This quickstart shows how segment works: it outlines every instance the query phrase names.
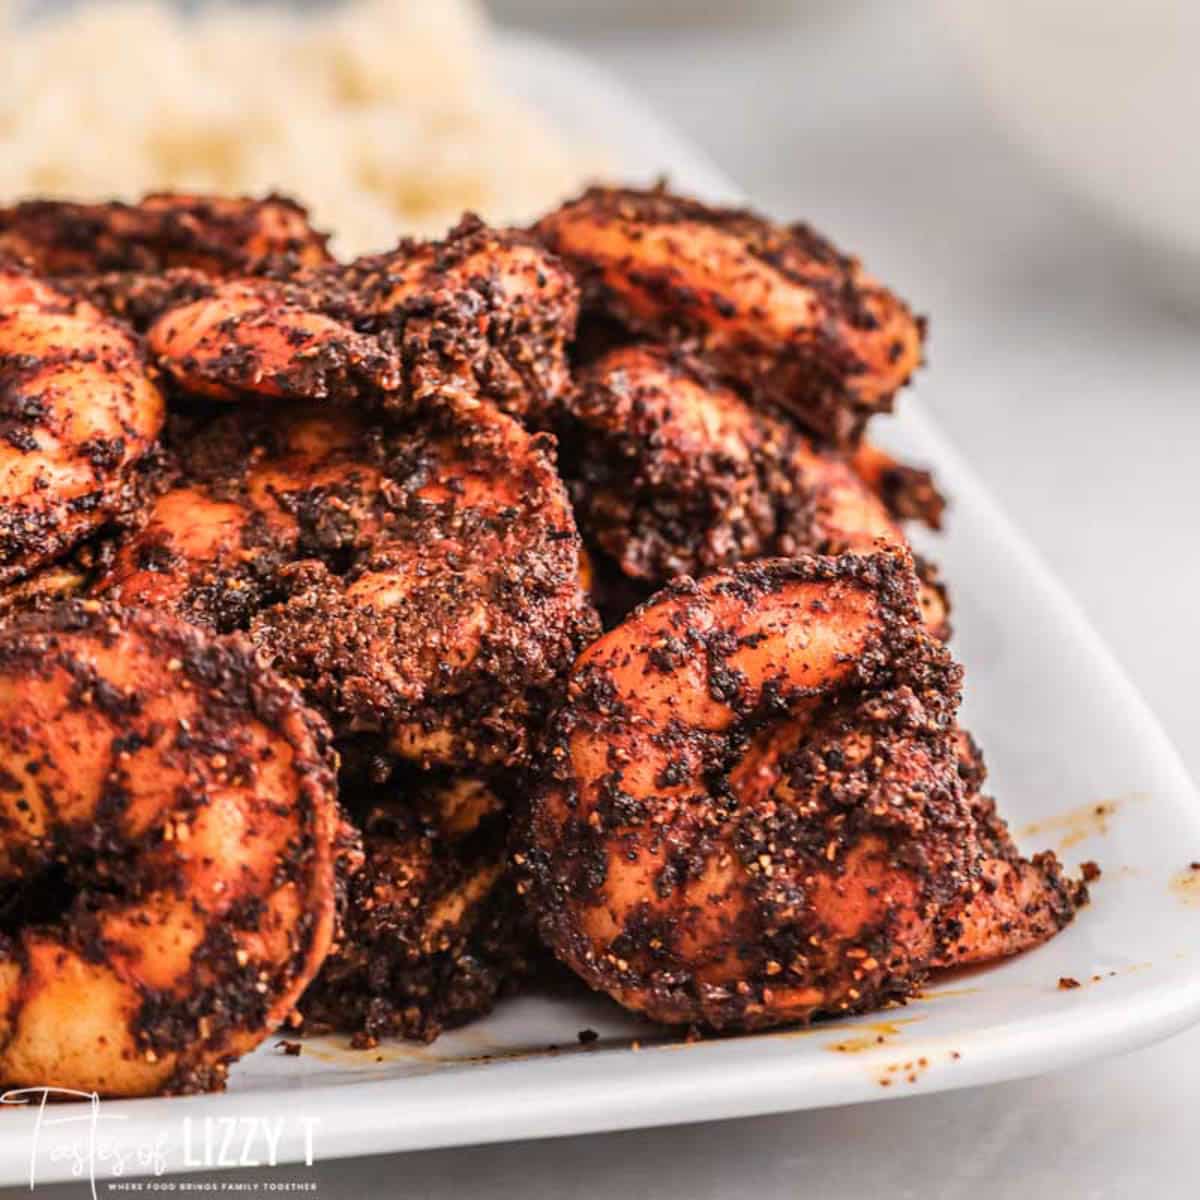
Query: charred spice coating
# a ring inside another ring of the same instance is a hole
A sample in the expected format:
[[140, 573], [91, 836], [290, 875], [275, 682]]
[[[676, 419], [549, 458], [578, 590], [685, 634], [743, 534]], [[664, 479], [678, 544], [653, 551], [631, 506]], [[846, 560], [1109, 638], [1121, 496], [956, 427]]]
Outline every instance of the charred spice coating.
[[911, 564], [903, 554], [758, 561], [693, 582], [682, 578], [587, 650], [573, 670], [567, 701], [553, 722], [545, 754], [549, 769], [524, 818], [516, 852], [544, 940], [590, 985], [659, 1021], [727, 1029], [752, 1029], [874, 1007], [910, 995], [933, 966], [1011, 954], [1043, 940], [1070, 919], [1083, 893], [1061, 882], [1053, 857], [1026, 863], [981, 820], [959, 768], [961, 742], [955, 721], [961, 672], [921, 625]]
[[347, 803], [361, 823], [365, 858], [363, 869], [350, 878], [347, 917], [333, 952], [301, 1002], [305, 1033], [336, 1031], [351, 1032], [364, 1048], [392, 1035], [430, 1043], [443, 1031], [487, 1014], [498, 998], [513, 990], [528, 970], [536, 946], [531, 923], [518, 898], [506, 857], [506, 803], [482, 780], [441, 772], [422, 778], [412, 775], [394, 778], [385, 789], [352, 787]]
[[282, 196], [251, 199], [161, 193], [150, 195], [137, 204], [113, 203], [87, 204], [64, 201], [33, 200], [0, 210], [0, 257], [25, 259], [43, 276], [84, 276], [115, 272], [158, 273], [173, 268], [189, 268], [213, 276], [254, 274], [275, 260], [314, 266], [328, 260], [327, 237], [311, 228], [305, 208]]
[[164, 400], [149, 373], [140, 346], [131, 335], [84, 302], [78, 302], [21, 270], [0, 266], [0, 503], [0, 585], [32, 574], [105, 525], [128, 519], [139, 507], [141, 496], [139, 464], [151, 455], [164, 420]]
[[169, 617], [70, 601], [47, 613], [21, 615], [0, 626], [0, 950], [0, 1087], [66, 1087], [111, 1096], [204, 1090], [222, 1084], [228, 1064], [254, 1047], [286, 1017], [328, 952], [333, 927], [336, 794], [327, 726], [302, 705], [296, 691], [264, 667], [244, 641], [212, 638]]
[[261, 410], [255, 421], [239, 414], [220, 419], [182, 449], [180, 481], [157, 499], [141, 532], [124, 544], [95, 590], [124, 603], [166, 607], [220, 632], [244, 628], [281, 672], [296, 680], [339, 734], [380, 733], [398, 755], [427, 764], [522, 763], [528, 758], [529, 729], [543, 720], [568, 666], [597, 631], [596, 619], [580, 584], [580, 545], [566, 494], [555, 472], [549, 444], [494, 408], [464, 402], [447, 404], [405, 424], [380, 426], [348, 414]]

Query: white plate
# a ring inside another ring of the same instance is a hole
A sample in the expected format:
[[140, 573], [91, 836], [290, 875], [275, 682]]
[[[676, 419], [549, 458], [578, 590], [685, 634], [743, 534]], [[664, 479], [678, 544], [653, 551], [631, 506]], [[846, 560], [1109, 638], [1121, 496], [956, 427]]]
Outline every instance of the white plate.
[[[0, 1115], [0, 1182], [65, 1178], [95, 1169], [96, 1178], [244, 1163], [302, 1161], [310, 1145], [316, 1159], [701, 1120], [898, 1097], [1042, 1072], [1149, 1043], [1200, 1019], [1200, 891], [1181, 884], [1190, 860], [1200, 858], [1200, 806], [1181, 764], [1153, 718], [1075, 606], [924, 416], [913, 396], [905, 395], [886, 439], [906, 456], [933, 465], [953, 502], [949, 531], [931, 545], [954, 589], [957, 652], [968, 668], [966, 721], [985, 745], [1002, 809], [1029, 848], [1055, 847], [1070, 864], [1096, 858], [1105, 870], [1090, 907], [1056, 941], [1019, 959], [932, 984], [928, 997], [887, 1013], [797, 1031], [684, 1045], [626, 1017], [606, 1000], [525, 998], [508, 1003], [489, 1019], [425, 1048], [395, 1043], [365, 1054], [330, 1039], [308, 1044], [300, 1058], [285, 1057], [270, 1042], [234, 1069], [228, 1092], [213, 1096], [103, 1103], [93, 1125], [84, 1106]], [[505, 40], [504, 63], [508, 77], [576, 136], [624, 149], [623, 174], [643, 179], [665, 170], [680, 188], [715, 198], [734, 197], [732, 186], [605, 76], [557, 49], [524, 40]], [[266, 1121], [278, 1139], [273, 1156], [254, 1121]], [[586, 1027], [600, 1032], [597, 1044], [580, 1047], [576, 1034]], [[1078, 989], [1059, 989], [1062, 976], [1081, 981]]]

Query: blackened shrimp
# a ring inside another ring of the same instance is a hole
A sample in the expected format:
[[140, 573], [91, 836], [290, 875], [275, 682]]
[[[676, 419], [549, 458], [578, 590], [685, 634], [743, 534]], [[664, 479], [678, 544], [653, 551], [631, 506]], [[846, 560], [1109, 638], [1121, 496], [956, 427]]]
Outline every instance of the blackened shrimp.
[[348, 307], [361, 327], [389, 333], [402, 344], [410, 396], [443, 390], [449, 381], [521, 418], [537, 420], [571, 391], [567, 346], [575, 331], [578, 312], [578, 289], [568, 269], [528, 236], [491, 228], [470, 215], [439, 241], [406, 241], [389, 254], [360, 259], [338, 276]]
[[528, 756], [530, 731], [542, 717], [570, 663], [596, 631], [595, 617], [580, 586], [580, 545], [573, 517], [547, 442], [488, 405], [450, 406], [403, 426], [374, 427], [348, 413], [239, 419], [234, 432], [219, 423], [192, 450], [208, 460], [157, 501], [142, 532], [127, 542], [98, 589], [127, 604], [167, 605], [192, 620], [222, 630], [245, 628], [284, 673], [296, 679], [339, 732], [382, 734], [396, 753], [431, 764], [517, 763]]
[[31, 201], [0, 209], [0, 253], [30, 261], [40, 274], [67, 276], [119, 271], [154, 272], [185, 266], [215, 276], [249, 274], [275, 260], [314, 266], [327, 261], [326, 237], [312, 229], [305, 210], [293, 201], [277, 196], [255, 199], [161, 193], [147, 196], [139, 204], [111, 203], [88, 204], [63, 201]]
[[870, 414], [890, 408], [893, 396], [921, 362], [923, 325], [902, 302], [806, 225], [777, 226], [750, 212], [713, 208], [665, 192], [594, 188], [538, 222], [537, 234], [579, 272], [584, 291], [584, 309], [614, 316], [638, 333], [683, 339], [720, 370], [762, 398], [789, 411], [820, 437], [840, 444], [855, 441]]
[[[640, 344], [608, 352], [580, 372], [576, 393], [560, 406], [555, 425], [562, 443], [562, 464], [583, 533], [630, 579], [657, 588], [679, 573], [700, 574], [756, 557], [808, 553], [870, 553], [884, 546], [905, 546], [906, 537], [881, 498], [860, 478], [851, 461], [833, 451], [820, 451], [786, 419], [749, 404], [694, 357], [666, 347]], [[928, 586], [924, 592], [932, 626], [943, 627], [946, 614], [941, 594]]]
[[564, 405], [554, 426], [560, 435], [563, 468], [584, 533], [630, 577], [660, 585], [678, 573], [699, 573], [771, 552], [794, 495], [785, 461], [793, 436], [783, 423], [754, 409], [712, 378], [694, 359], [655, 346], [632, 346], [608, 353], [580, 374], [576, 393]]
[[425, 397], [454, 388], [466, 397], [482, 398], [521, 418], [538, 415], [559, 401], [572, 386], [566, 351], [577, 317], [577, 289], [571, 274], [544, 249], [523, 235], [494, 230], [469, 218], [438, 242], [407, 241], [391, 252], [342, 265], [290, 273], [287, 278], [231, 281], [213, 294], [189, 295], [189, 280], [178, 276], [173, 286], [182, 303], [172, 307], [169, 288], [117, 288], [114, 299], [138, 316], [157, 300], [163, 307], [149, 331], [150, 343], [169, 373], [191, 390], [224, 397], [242, 393], [360, 399], [368, 390], [384, 409], [406, 411]]
[[[530, 737], [556, 693], [567, 666], [595, 632], [595, 617], [580, 587], [580, 545], [569, 503], [554, 468], [549, 444], [488, 404], [448, 409], [391, 443], [378, 500], [379, 534], [368, 536], [347, 570], [326, 563], [299, 563], [287, 580], [288, 596], [255, 618], [251, 633], [283, 671], [303, 681], [308, 696], [341, 730], [385, 732], [394, 752], [429, 765], [526, 762]], [[302, 503], [305, 481], [297, 478], [292, 504]]]
[[[911, 566], [899, 555], [761, 561], [670, 588], [588, 649], [575, 666], [567, 700], [552, 725], [545, 782], [535, 793], [517, 850], [544, 940], [591, 986], [660, 1021], [730, 1029], [757, 1028], [867, 1008], [911, 994], [932, 967], [956, 954], [979, 958], [1012, 953], [1037, 943], [1071, 918], [1078, 896], [1043, 859], [1043, 870], [1014, 861], [994, 864], [995, 841], [981, 832], [959, 771], [956, 724], [961, 672], [920, 625]], [[1019, 871], [1033, 894], [1011, 897], [1021, 903], [1047, 899], [1048, 926], [1023, 921], [1000, 891], [978, 921], [962, 920], [964, 909], [999, 868]]]
[[338, 814], [325, 725], [241, 643], [215, 640], [169, 618], [70, 601], [49, 613], [19, 616], [0, 627], [0, 745], [5, 771], [0, 796], [0, 1087], [62, 1087], [116, 1097], [219, 1088], [230, 1062], [251, 1049], [288, 1015], [329, 949], [334, 913], [333, 839]]
[[316, 310], [318, 302], [270, 280], [233, 280], [220, 285], [206, 295], [166, 311], [149, 326], [148, 346], [171, 377], [190, 392], [227, 400], [246, 395], [352, 402], [366, 396], [374, 398], [398, 390], [402, 377], [400, 361], [375, 338], [358, 332], [348, 325]]
[[153, 449], [164, 419], [164, 405], [134, 337], [86, 303], [74, 301], [50, 286], [18, 271], [0, 269], [0, 583], [8, 583], [40, 568], [107, 523], [127, 515], [139, 503], [138, 466]]

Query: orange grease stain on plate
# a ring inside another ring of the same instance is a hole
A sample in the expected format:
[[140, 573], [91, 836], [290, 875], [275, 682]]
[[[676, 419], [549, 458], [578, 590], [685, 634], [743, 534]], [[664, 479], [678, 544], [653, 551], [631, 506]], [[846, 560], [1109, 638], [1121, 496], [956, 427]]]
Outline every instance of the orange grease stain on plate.
[[398, 1063], [420, 1067], [423, 1073], [459, 1066], [551, 1056], [560, 1053], [569, 1047], [497, 1048], [479, 1052], [439, 1055], [425, 1047], [386, 1042], [368, 1049], [355, 1049], [347, 1044], [339, 1045], [326, 1042], [316, 1045], [304, 1041], [302, 1054], [323, 1063], [336, 1066], [367, 1069]]
[[979, 987], [961, 987], [959, 988], [949, 988], [934, 990], [922, 990], [915, 999], [921, 1001], [928, 1001], [963, 997], [978, 994], [983, 990]]
[[621, 1036], [582, 1041], [575, 1038], [560, 1043], [529, 1046], [510, 1046], [495, 1042], [482, 1033], [459, 1029], [452, 1034], [459, 1048], [439, 1053], [436, 1047], [398, 1041], [385, 1041], [369, 1049], [357, 1050], [344, 1041], [302, 1042], [302, 1054], [321, 1062], [343, 1067], [369, 1067], [398, 1062], [419, 1065], [426, 1072], [453, 1067], [591, 1053], [599, 1050], [620, 1050], [637, 1051], [686, 1049], [690, 1046], [723, 1040], [719, 1038], [681, 1038], [669, 1032], [640, 1038]]
[[[838, 1053], [862, 1053], [890, 1043], [903, 1032], [901, 1027], [922, 1021], [921, 1017], [898, 1018], [864, 1024], [841, 1027], [852, 1034], [849, 1037], [825, 1044], [825, 1049]], [[826, 1033], [838, 1031], [837, 1027], [819, 1026], [810, 1031], [816, 1033]]]
[[1049, 834], [1059, 834], [1059, 840], [1054, 848], [1058, 851], [1065, 851], [1090, 838], [1107, 834], [1111, 818], [1128, 803], [1147, 800], [1146, 794], [1136, 793], [1128, 796], [1105, 800], [1077, 807], [1066, 812], [1025, 825], [1017, 833], [1018, 839], [1037, 839]]
[[922, 1016], [897, 1017], [887, 1020], [881, 1020], [868, 1024], [827, 1021], [817, 1021], [808, 1025], [774, 1030], [758, 1035], [775, 1039], [786, 1039], [845, 1033], [851, 1035], [865, 1034], [869, 1030], [875, 1034], [893, 1032], [897, 1027], [916, 1023], [925, 1020]]
[[360, 1049], [352, 1047], [348, 1042], [334, 1042], [324, 1039], [319, 1041], [301, 1040], [301, 1055], [327, 1064], [339, 1066], [364, 1067], [382, 1063], [409, 1062], [436, 1067], [441, 1062], [425, 1047], [408, 1043], [386, 1042], [371, 1048]]
[[1171, 880], [1169, 887], [1170, 891], [1187, 907], [1200, 909], [1200, 862], [1197, 862], [1175, 875]]

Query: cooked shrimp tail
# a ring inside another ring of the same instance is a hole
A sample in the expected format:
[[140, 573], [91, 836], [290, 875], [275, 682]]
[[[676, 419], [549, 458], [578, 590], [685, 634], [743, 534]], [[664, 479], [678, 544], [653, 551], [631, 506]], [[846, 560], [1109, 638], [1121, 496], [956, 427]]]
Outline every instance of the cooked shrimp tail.
[[855, 450], [851, 460], [855, 472], [884, 502], [892, 516], [899, 520], [917, 520], [936, 530], [941, 528], [946, 502], [929, 471], [904, 464], [871, 443], [863, 441]]

